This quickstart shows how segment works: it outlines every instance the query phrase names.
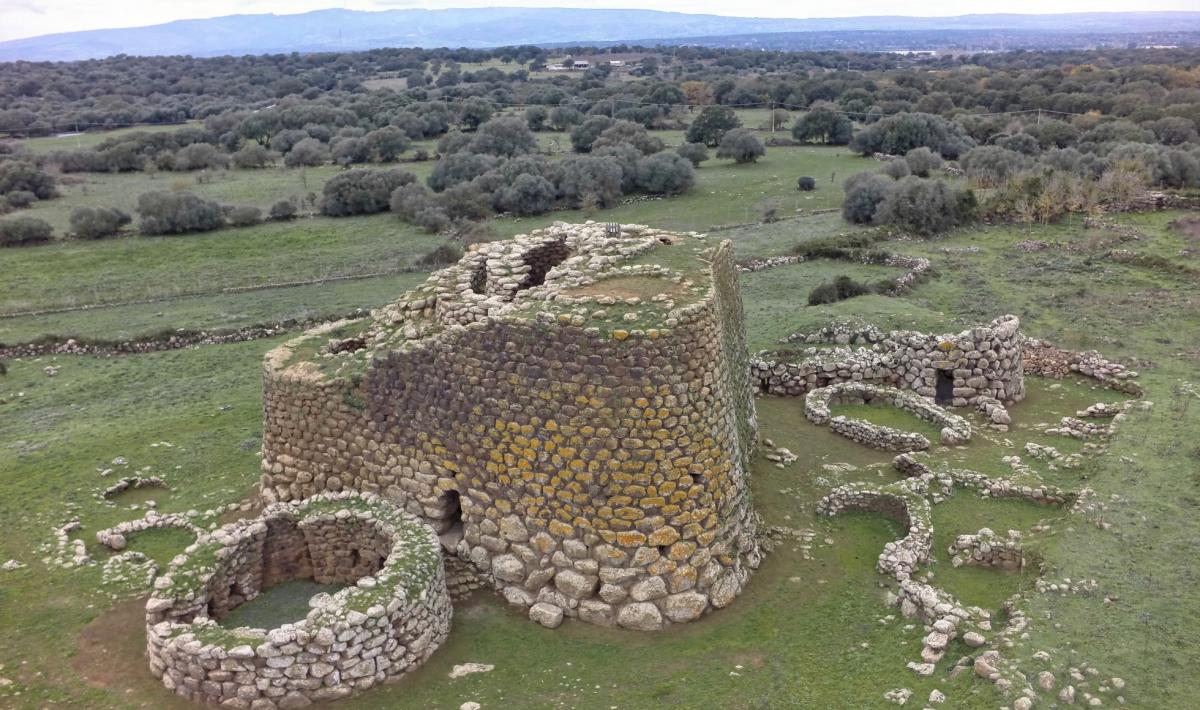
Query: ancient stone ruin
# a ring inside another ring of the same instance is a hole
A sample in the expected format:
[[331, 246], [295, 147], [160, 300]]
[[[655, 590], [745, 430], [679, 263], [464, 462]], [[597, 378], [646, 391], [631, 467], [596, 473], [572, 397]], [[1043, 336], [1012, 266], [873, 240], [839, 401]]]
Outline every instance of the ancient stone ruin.
[[[271, 504], [259, 517], [240, 521], [201, 536], [154, 584], [155, 590], [146, 607], [147, 650], [151, 671], [171, 690], [189, 700], [225, 706], [263, 709], [304, 707], [315, 701], [338, 699], [400, 675], [422, 664], [448, 636], [451, 614], [438, 538], [421, 520], [370, 494], [321, 494], [300, 502]], [[234, 609], [274, 585], [299, 578], [347, 586], [334, 594], [314, 596], [307, 617], [273, 629], [245, 628], [227, 629], [216, 623]]]
[[832, 328], [812, 334], [794, 336], [787, 341], [794, 343], [833, 345], [838, 347], [811, 347], [800, 353], [778, 353], [774, 360], [761, 357], [752, 361], [754, 377], [759, 388], [766, 393], [794, 396], [842, 382], [863, 381], [912, 390], [945, 406], [988, 406], [992, 400], [1004, 404], [1019, 402], [1025, 397], [1022, 343], [1018, 317], [1006, 314], [983, 326], [954, 334], [934, 335], [911, 331], [882, 332], [873, 328], [852, 331]]
[[761, 557], [748, 492], [748, 460], [757, 434], [737, 274], [729, 242], [711, 245], [701, 235], [668, 233], [644, 227], [558, 224], [511, 240], [475, 246], [462, 260], [365, 320], [339, 322], [292, 340], [267, 356], [264, 369], [265, 421], [261, 494], [266, 501], [295, 501], [342, 491], [374, 492], [436, 529], [446, 553], [461, 559], [534, 620], [553, 628], [565, 617], [647, 631], [693, 620], [734, 600]]

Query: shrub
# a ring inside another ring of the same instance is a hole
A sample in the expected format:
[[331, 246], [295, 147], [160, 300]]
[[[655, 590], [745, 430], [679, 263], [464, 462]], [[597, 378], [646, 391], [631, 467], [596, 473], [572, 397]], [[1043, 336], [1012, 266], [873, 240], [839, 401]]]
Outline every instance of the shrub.
[[1027, 133], [1015, 133], [1017, 134], [1003, 136], [997, 139], [994, 144], [1005, 149], [1029, 156], [1035, 156], [1041, 152], [1041, 147], [1036, 137]]
[[710, 147], [715, 147], [719, 145], [726, 132], [738, 128], [741, 124], [735, 112], [728, 106], [713, 105], [705, 107], [694, 121], [690, 124], [686, 133], [686, 140], [690, 143], [702, 143]]
[[726, 132], [721, 139], [719, 148], [716, 153], [717, 158], [731, 158], [738, 164], [752, 163], [765, 154], [765, 148], [761, 140], [749, 130], [738, 128]]
[[394, 126], [389, 125], [366, 134], [365, 138], [370, 154], [377, 160], [381, 162], [389, 162], [393, 161], [410, 147], [411, 139], [404, 131]]
[[437, 143], [437, 150], [438, 154], [444, 157], [464, 150], [470, 145], [472, 137], [458, 130], [454, 130], [446, 133]]
[[558, 106], [551, 110], [549, 116], [549, 121], [552, 128], [558, 131], [564, 131], [574, 126], [581, 124], [584, 120], [584, 115], [576, 109], [565, 106]]
[[574, 151], [580, 153], [587, 153], [591, 151], [593, 144], [603, 132], [615, 123], [613, 119], [606, 116], [591, 116], [573, 129], [570, 135], [570, 140]]
[[545, 130], [548, 113], [545, 107], [536, 105], [527, 107], [524, 113], [525, 122], [529, 129], [535, 132]]
[[842, 208], [843, 216], [847, 221], [859, 224], [873, 222], [878, 208], [890, 194], [896, 184], [890, 179], [877, 173], [864, 172], [853, 175], [844, 182], [845, 195]]
[[287, 167], [317, 166], [330, 161], [330, 154], [328, 148], [322, 142], [310, 137], [298, 141], [284, 157], [284, 162]]
[[439, 192], [453, 185], [463, 182], [469, 182], [493, 169], [500, 162], [498, 158], [488, 155], [466, 152], [459, 152], [446, 155], [436, 164], [426, 180], [429, 187]]
[[602, 131], [592, 144], [592, 151], [608, 146], [625, 145], [631, 145], [644, 155], [651, 155], [663, 150], [664, 146], [662, 140], [649, 134], [644, 126], [625, 120], [618, 120]]
[[968, 152], [963, 158], [961, 162], [967, 176], [973, 183], [985, 187], [995, 187], [1017, 173], [1030, 167], [1031, 162], [1028, 156], [999, 146], [979, 146]]
[[331, 157], [336, 164], [345, 166], [367, 162], [371, 154], [370, 148], [365, 138], [351, 137], [337, 138], [332, 144]]
[[131, 222], [132, 218], [121, 210], [103, 207], [80, 207], [73, 210], [70, 217], [71, 230], [76, 237], [82, 239], [97, 239], [115, 234], [124, 226]]
[[231, 225], [237, 227], [243, 227], [255, 225], [262, 222], [262, 212], [258, 207], [250, 206], [236, 206], [229, 210], [227, 218]]
[[622, 144], [611, 145], [595, 148], [592, 152], [592, 156], [608, 158], [620, 166], [622, 173], [621, 192], [631, 192], [637, 190], [638, 180], [638, 162], [644, 157], [637, 148], [629, 144], [621, 143]]
[[819, 102], [794, 123], [791, 133], [794, 139], [803, 142], [816, 142], [834, 145], [847, 145], [852, 137], [852, 125], [850, 120], [842, 114], [837, 106], [823, 102]]
[[898, 180], [911, 174], [911, 171], [906, 161], [902, 159], [894, 159], [889, 161], [885, 162], [881, 172], [889, 177]]
[[812, 306], [831, 303], [871, 293], [871, 288], [866, 284], [853, 280], [850, 276], [840, 275], [831, 282], [826, 282], [814, 288], [808, 296], [808, 305]]
[[22, 209], [28, 207], [38, 200], [36, 196], [33, 192], [25, 190], [17, 190], [7, 194], [4, 199], [10, 209]]
[[139, 228], [142, 233], [154, 235], [208, 231], [220, 228], [224, 225], [224, 216], [220, 205], [214, 201], [204, 200], [189, 192], [152, 191], [139, 196], [137, 211], [140, 217]]
[[973, 193], [968, 190], [952, 188], [943, 181], [934, 179], [926, 179], [910, 176], [898, 181], [874, 214], [874, 221], [889, 222], [919, 235], [930, 235], [945, 231], [967, 221], [973, 216], [975, 205]]
[[489, 101], [478, 97], [472, 97], [461, 104], [459, 121], [467, 131], [474, 130], [491, 119], [495, 109], [494, 105]]
[[398, 169], [382, 170], [356, 169], [344, 172], [334, 176], [324, 185], [320, 206], [322, 214], [335, 217], [382, 212], [388, 209], [390, 196], [399, 187], [415, 182], [416, 178], [411, 173]]
[[456, 263], [463, 257], [463, 250], [455, 244], [447, 242], [438, 246], [429, 252], [421, 256], [417, 261], [417, 265], [430, 267], [443, 266]]
[[56, 183], [53, 177], [27, 162], [18, 160], [6, 160], [0, 163], [0, 196], [16, 192], [30, 192], [39, 199], [50, 199], [57, 196]]
[[269, 217], [273, 220], [284, 221], [293, 219], [296, 217], [298, 210], [295, 198], [288, 198], [277, 201], [273, 204], [269, 211]]
[[636, 183], [638, 188], [648, 193], [657, 194], [676, 195], [691, 189], [695, 182], [695, 175], [693, 166], [687, 159], [675, 153], [664, 151], [643, 158], [638, 161], [636, 168]]
[[491, 201], [489, 197], [471, 183], [460, 183], [449, 187], [440, 194], [438, 201], [446, 215], [452, 220], [481, 220], [491, 215]]
[[905, 154], [904, 159], [911, 173], [923, 177], [928, 177], [931, 173], [942, 169], [944, 162], [940, 154], [934, 152], [927, 147], [923, 146], [910, 150]]
[[0, 246], [21, 246], [47, 242], [53, 237], [53, 228], [43, 220], [31, 217], [23, 216], [0, 221]]
[[808, 176], [802, 176], [798, 178], [798, 190], [807, 192], [808, 191], [812, 191], [816, 189], [816, 182], [815, 178]]
[[709, 159], [707, 148], [703, 143], [686, 143], [679, 146], [676, 150], [677, 154], [686, 159], [695, 167], [699, 167], [700, 163]]
[[556, 189], [550, 181], [541, 176], [528, 173], [521, 173], [509, 184], [497, 192], [494, 199], [498, 209], [520, 216], [542, 214], [552, 210], [556, 199]]
[[882, 119], [857, 132], [850, 143], [851, 148], [865, 156], [879, 152], [894, 155], [902, 155], [915, 148], [925, 146], [949, 159], [954, 159], [974, 146], [974, 141], [957, 125], [938, 115], [922, 113], [899, 113]]
[[268, 149], [256, 143], [248, 143], [232, 155], [232, 161], [235, 167], [246, 169], [255, 168], [262, 168], [274, 163], [275, 155]]
[[229, 163], [229, 157], [211, 144], [203, 143], [193, 143], [178, 150], [174, 155], [171, 165], [172, 169], [178, 171], [186, 171], [221, 168], [226, 167]]
[[471, 152], [507, 157], [533, 152], [537, 147], [537, 141], [526, 122], [518, 118], [501, 116], [488, 121], [480, 126], [468, 147]]
[[782, 207], [780, 201], [776, 198], [770, 198], [758, 203], [756, 206], [759, 216], [759, 220], [764, 223], [772, 223], [776, 222], [780, 219], [779, 212]]
[[391, 194], [389, 204], [391, 211], [402, 219], [422, 227], [434, 233], [443, 231], [449, 227], [451, 221], [441, 206], [437, 204], [428, 188], [418, 183], [412, 183], [398, 188]]
[[583, 207], [592, 203], [600, 207], [611, 205], [621, 194], [622, 167], [613, 159], [608, 157], [588, 156], [571, 156], [564, 159], [560, 164], [561, 169], [557, 186], [559, 194], [574, 207]]

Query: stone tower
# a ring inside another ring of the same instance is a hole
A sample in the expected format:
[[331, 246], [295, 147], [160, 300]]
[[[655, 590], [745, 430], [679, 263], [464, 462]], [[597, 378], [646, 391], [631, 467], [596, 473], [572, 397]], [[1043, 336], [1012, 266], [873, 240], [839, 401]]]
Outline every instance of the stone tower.
[[733, 601], [759, 560], [754, 514], [749, 504], [748, 461], [757, 431], [736, 270], [730, 243], [711, 244], [701, 235], [668, 233], [640, 226], [556, 225], [511, 240], [479, 245], [454, 265], [435, 273], [420, 287], [365, 319], [335, 323], [308, 333], [270, 352], [264, 366], [265, 418], [261, 494], [266, 501], [286, 501], [349, 488], [378, 494], [433, 525], [446, 549], [469, 563], [512, 603], [528, 609], [531, 618], [554, 627], [565, 615], [593, 623], [648, 630], [693, 619]]

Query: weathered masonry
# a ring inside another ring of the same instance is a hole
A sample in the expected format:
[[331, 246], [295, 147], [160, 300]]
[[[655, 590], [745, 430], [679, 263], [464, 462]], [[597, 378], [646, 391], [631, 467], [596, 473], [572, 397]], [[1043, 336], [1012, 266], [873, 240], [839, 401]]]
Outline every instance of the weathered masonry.
[[700, 235], [667, 233], [640, 226], [556, 225], [512, 240], [481, 245], [401, 299], [360, 321], [341, 322], [299, 337], [269, 354], [264, 367], [265, 418], [261, 494], [267, 501], [292, 501], [343, 489], [376, 493], [429, 523], [440, 535], [444, 547], [470, 564], [538, 622], [555, 627], [565, 615], [598, 624], [648, 630], [691, 620], [733, 601], [760, 560], [746, 477], [756, 426], [736, 268], [729, 242], [711, 245]]

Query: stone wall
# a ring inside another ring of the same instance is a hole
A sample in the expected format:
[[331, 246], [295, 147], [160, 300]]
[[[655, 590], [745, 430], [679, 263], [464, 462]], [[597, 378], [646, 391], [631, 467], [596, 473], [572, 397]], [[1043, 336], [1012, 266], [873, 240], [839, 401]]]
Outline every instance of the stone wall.
[[[204, 535], [159, 578], [146, 608], [147, 652], [152, 672], [171, 690], [189, 700], [237, 708], [295, 708], [347, 696], [417, 667], [437, 649], [449, 633], [452, 610], [446, 587], [437, 537], [421, 520], [400, 511], [378, 497], [343, 494], [320, 495], [299, 503], [278, 503], [267, 507], [258, 518], [240, 521]], [[278, 583], [297, 579], [349, 586], [333, 594], [314, 597], [306, 618], [272, 629], [226, 629], [215, 623], [235, 608]]]
[[727, 241], [706, 252], [697, 275], [707, 281], [696, 298], [662, 312], [661, 327], [633, 329], [586, 327], [583, 316], [545, 312], [566, 289], [598, 281], [628, 260], [661, 244], [692, 238], [626, 225], [620, 236], [606, 235], [602, 225], [558, 225], [515, 240], [484, 245], [363, 325], [363, 334], [337, 342], [338, 350], [366, 350], [361, 371], [340, 375], [322, 370], [323, 355], [302, 355], [315, 341], [347, 326], [344, 322], [293, 341], [268, 356], [265, 368], [265, 420], [262, 496], [269, 500], [293, 500], [344, 489], [376, 492], [429, 522], [442, 536], [443, 546], [469, 562], [513, 604], [529, 610], [531, 618], [553, 627], [565, 616], [599, 624], [650, 630], [691, 619], [731, 603], [760, 559], [749, 505], [747, 471], [756, 428], [744, 341], [742, 310], [731, 246]]
[[[1018, 317], [1006, 314], [985, 326], [947, 335], [932, 335], [911, 331], [892, 331], [879, 341], [874, 332], [855, 332], [837, 340], [874, 343], [868, 348], [812, 348], [797, 362], [774, 361], [759, 357], [751, 361], [753, 375], [760, 390], [769, 394], [793, 396], [841, 382], [864, 381], [910, 389], [925, 397], [937, 397], [941, 403], [954, 406], [975, 405], [985, 397], [1007, 404], [1022, 400], [1025, 394], [1021, 336]], [[947, 380], [945, 401], [941, 401], [938, 386], [943, 377]], [[792, 337], [788, 342], [813, 341]]]

